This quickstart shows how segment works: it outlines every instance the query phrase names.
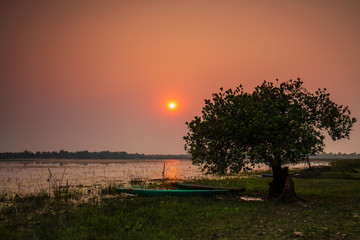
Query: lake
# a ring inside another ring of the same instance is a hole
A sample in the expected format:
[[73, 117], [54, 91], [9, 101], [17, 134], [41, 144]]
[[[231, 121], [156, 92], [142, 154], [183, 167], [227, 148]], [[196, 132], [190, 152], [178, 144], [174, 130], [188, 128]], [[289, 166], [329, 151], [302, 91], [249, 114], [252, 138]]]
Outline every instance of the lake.
[[[68, 184], [74, 187], [88, 188], [106, 186], [111, 183], [120, 184], [128, 187], [131, 180], [153, 180], [166, 178], [172, 181], [179, 181], [204, 176], [199, 166], [193, 166], [191, 160], [185, 159], [145, 160], [117, 160], [107, 159], [103, 160], [99, 159], [32, 159], [20, 159], [15, 160], [0, 160], [0, 192], [15, 193], [31, 193], [49, 189], [49, 180], [51, 174], [53, 179], [58, 180], [58, 183], [64, 185]], [[264, 165], [261, 165], [254, 170], [262, 170], [268, 167]], [[303, 162], [292, 167], [304, 167]], [[317, 162], [315, 164], [326, 164], [329, 162]]]
[[87, 160], [69, 159], [25, 159], [21, 160], [5, 160], [0, 161], [0, 191], [26, 193], [48, 189], [49, 185], [48, 179], [52, 173], [53, 179], [57, 179], [65, 185], [67, 181], [70, 186], [82, 186], [80, 187], [107, 185], [110, 183], [117, 183], [127, 185], [131, 180], [138, 179], [144, 179], [149, 180], [167, 178], [171, 180], [191, 178], [201, 176], [202, 173], [199, 167], [192, 165], [191, 160], [185, 159], [147, 160], [95, 160], [91, 159]]

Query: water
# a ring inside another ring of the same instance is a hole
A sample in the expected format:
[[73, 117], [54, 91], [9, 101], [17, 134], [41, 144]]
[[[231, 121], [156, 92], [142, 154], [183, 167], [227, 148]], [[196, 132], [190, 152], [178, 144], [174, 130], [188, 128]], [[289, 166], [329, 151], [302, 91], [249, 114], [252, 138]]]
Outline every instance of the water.
[[166, 178], [172, 180], [178, 180], [196, 177], [203, 175], [199, 167], [192, 165], [191, 160], [181, 159], [151, 160], [85, 160], [63, 159], [38, 159], [34, 160], [16, 160], [0, 161], [0, 191], [29, 193], [49, 189], [49, 179], [51, 173], [53, 179], [57, 179], [58, 183], [71, 185], [77, 187], [105, 186], [111, 183], [120, 183], [124, 185], [128, 184], [130, 180], [139, 179], [159, 179]]
[[[49, 183], [50, 174], [52, 174], [52, 179], [57, 179], [59, 184], [65, 185], [67, 184], [74, 187], [93, 187], [106, 186], [112, 183], [128, 186], [130, 181], [136, 179], [141, 179], [150, 180], [167, 178], [173, 181], [177, 181], [204, 176], [199, 166], [193, 166], [191, 160], [185, 159], [145, 160], [100, 160], [54, 159], [26, 159], [22, 160], [4, 160], [0, 161], [0, 192], [16, 193], [25, 193], [38, 192], [42, 190], [48, 190], [50, 187]], [[255, 170], [266, 170], [267, 166], [263, 164], [258, 166]], [[304, 163], [301, 163], [290, 167], [304, 167]], [[323, 165], [329, 162], [312, 162], [312, 164], [318, 164]]]

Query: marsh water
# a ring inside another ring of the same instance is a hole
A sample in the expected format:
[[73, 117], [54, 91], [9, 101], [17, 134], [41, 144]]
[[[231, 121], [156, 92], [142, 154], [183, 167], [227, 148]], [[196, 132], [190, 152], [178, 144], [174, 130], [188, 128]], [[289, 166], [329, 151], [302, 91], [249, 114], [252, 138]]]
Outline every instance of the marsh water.
[[0, 191], [15, 192], [24, 192], [26, 193], [43, 190], [49, 188], [49, 178], [56, 179], [59, 184], [81, 187], [85, 187], [107, 185], [111, 183], [123, 184], [125, 186], [132, 180], [138, 180], [143, 179], [150, 180], [167, 178], [168, 179], [183, 179], [195, 177], [202, 175], [200, 168], [192, 165], [190, 160], [175, 159], [157, 160], [85, 160], [63, 159], [43, 159], [27, 160], [14, 160], [0, 161]]
[[[16, 192], [21, 193], [27, 193], [36, 192], [49, 189], [50, 185], [49, 178], [56, 179], [59, 184], [85, 188], [106, 186], [111, 183], [125, 186], [127, 187], [131, 181], [142, 180], [168, 179], [172, 181], [179, 181], [204, 176], [204, 174], [199, 166], [193, 166], [191, 160], [185, 159], [147, 160], [99, 160], [87, 159], [83, 160], [71, 159], [26, 159], [20, 160], [4, 160], [0, 161], [0, 192], [5, 192], [12, 193]], [[268, 167], [264, 165], [258, 167], [254, 170], [264, 170]], [[297, 167], [303, 167], [305, 164], [298, 164]], [[314, 164], [327, 164], [324, 162], [318, 162]]]

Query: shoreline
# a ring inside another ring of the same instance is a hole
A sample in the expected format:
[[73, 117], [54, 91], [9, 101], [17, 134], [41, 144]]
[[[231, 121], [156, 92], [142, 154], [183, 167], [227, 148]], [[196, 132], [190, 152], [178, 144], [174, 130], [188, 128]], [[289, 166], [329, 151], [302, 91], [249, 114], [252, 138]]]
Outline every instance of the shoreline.
[[0, 163], [3, 162], [12, 163], [10, 162], [19, 163], [62, 163], [67, 164], [71, 163], [78, 164], [90, 164], [88, 163], [105, 164], [116, 163], [123, 164], [131, 162], [142, 162], [147, 161], [145, 162], [157, 161], [155, 162], [162, 161], [176, 160], [179, 161], [191, 161], [191, 159], [171, 159], [173, 158], [165, 159], [74, 159], [68, 158], [70, 159], [50, 158], [23, 158], [19, 159], [0, 159]]

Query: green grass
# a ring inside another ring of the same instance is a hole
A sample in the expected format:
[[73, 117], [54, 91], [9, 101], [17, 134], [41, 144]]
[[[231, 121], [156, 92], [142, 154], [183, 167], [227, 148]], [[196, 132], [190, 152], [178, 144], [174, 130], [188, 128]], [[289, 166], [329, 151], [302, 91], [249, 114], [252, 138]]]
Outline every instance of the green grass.
[[331, 162], [331, 166], [337, 168], [360, 168], [360, 159], [338, 159], [338, 160]]
[[[130, 197], [122, 194], [112, 198], [103, 198], [100, 204], [83, 204], [77, 206], [64, 201], [58, 202], [44, 198], [40, 201], [32, 198], [18, 197], [17, 201], [12, 201], [12, 211], [7, 211], [4, 207], [1, 212], [0, 223], [1, 239], [297, 239], [295, 232], [299, 232], [304, 239], [360, 239], [360, 181], [344, 179], [294, 179], [297, 194], [306, 200], [306, 206], [275, 204], [272, 200], [256, 201], [243, 201], [236, 197], [229, 196], [221, 197]], [[247, 187], [246, 196], [265, 197], [271, 178], [243, 178], [229, 177], [215, 180], [201, 179], [192, 182], [197, 183], [234, 187]], [[32, 205], [38, 206], [33, 210]]]
[[340, 172], [323, 172], [325, 173], [321, 173], [320, 178], [337, 179], [349, 179], [360, 180], [360, 173], [356, 173]]
[[242, 188], [242, 187], [246, 188], [246, 196], [259, 197], [264, 197], [267, 195], [268, 191], [268, 183], [270, 182], [272, 178], [259, 178], [253, 177], [249, 178], [233, 177], [223, 177], [225, 178], [215, 179], [201, 179], [193, 180], [192, 183], [197, 184], [207, 185], [214, 186], [223, 186], [237, 188]]

